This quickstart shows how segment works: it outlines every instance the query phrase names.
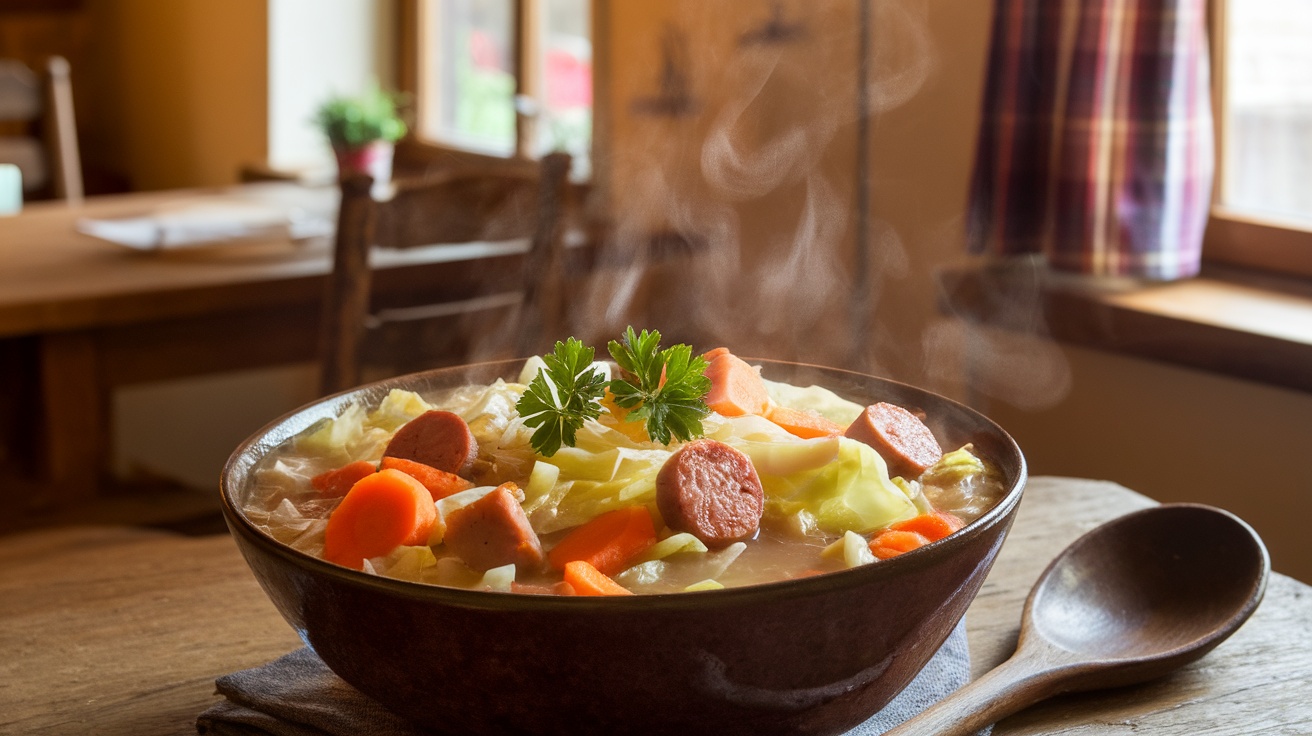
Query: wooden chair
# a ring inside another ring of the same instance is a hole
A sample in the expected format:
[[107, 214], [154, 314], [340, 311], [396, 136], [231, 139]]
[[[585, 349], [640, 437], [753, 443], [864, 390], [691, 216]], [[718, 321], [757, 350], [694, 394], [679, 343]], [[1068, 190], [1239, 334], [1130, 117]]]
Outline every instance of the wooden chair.
[[83, 184], [69, 76], [69, 64], [64, 58], [56, 56], [49, 59], [45, 73], [41, 78], [20, 61], [0, 60], [0, 126], [4, 129], [19, 129], [20, 135], [0, 135], [0, 162], [16, 163], [22, 172], [25, 192], [36, 195], [47, 194], [74, 202], [83, 198]]
[[[324, 393], [335, 393], [360, 383], [362, 363], [384, 362], [398, 372], [467, 361], [475, 349], [479, 358], [530, 354], [541, 349], [542, 337], [557, 333], [561, 321], [562, 225], [570, 156], [553, 153], [528, 170], [489, 171], [457, 169], [421, 179], [395, 181], [390, 196], [374, 196], [372, 179], [362, 175], [343, 181], [333, 266], [321, 318], [321, 388]], [[527, 251], [450, 260], [440, 283], [422, 284], [409, 294], [415, 302], [382, 304], [371, 298], [371, 282], [377, 273], [368, 262], [374, 249], [407, 249], [514, 240], [528, 239]], [[489, 337], [497, 337], [494, 351], [486, 346]]]

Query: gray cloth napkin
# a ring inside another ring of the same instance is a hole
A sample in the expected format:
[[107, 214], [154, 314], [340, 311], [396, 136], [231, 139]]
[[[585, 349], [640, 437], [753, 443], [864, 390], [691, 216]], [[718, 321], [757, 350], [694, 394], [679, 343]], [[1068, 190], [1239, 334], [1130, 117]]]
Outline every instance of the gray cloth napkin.
[[[425, 732], [416, 729], [333, 674], [310, 649], [302, 648], [264, 665], [220, 677], [216, 681], [216, 691], [227, 698], [206, 710], [197, 720], [197, 732], [209, 736], [424, 736]], [[925, 667], [900, 695], [866, 722], [849, 732], [849, 736], [879, 736], [969, 682], [970, 667], [968, 644], [963, 620]], [[980, 732], [980, 736], [988, 736], [991, 728]]]

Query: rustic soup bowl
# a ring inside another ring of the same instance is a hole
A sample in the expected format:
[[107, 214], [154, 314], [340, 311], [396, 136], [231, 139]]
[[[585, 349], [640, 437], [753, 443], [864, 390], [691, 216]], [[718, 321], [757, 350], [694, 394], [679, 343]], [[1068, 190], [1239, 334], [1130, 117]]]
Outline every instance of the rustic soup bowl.
[[429, 394], [451, 386], [516, 376], [521, 360], [426, 372], [372, 384], [313, 403], [271, 423], [236, 449], [222, 475], [223, 511], [236, 541], [257, 579], [283, 616], [335, 674], [415, 724], [445, 733], [840, 733], [874, 715], [910, 682], [949, 635], [978, 591], [1012, 523], [1026, 479], [1025, 460], [1013, 439], [992, 421], [959, 403], [917, 388], [861, 374], [806, 365], [760, 361], [765, 377], [803, 385], [820, 384], [860, 404], [886, 400], [922, 412], [945, 448], [971, 443], [1001, 471], [1007, 493], [992, 509], [951, 537], [886, 561], [840, 572], [752, 586], [702, 592], [624, 597], [560, 597], [451, 589], [377, 577], [330, 564], [285, 546], [256, 528], [242, 512], [254, 470], [263, 457], [319, 420], [340, 414], [352, 401], [373, 406], [394, 387]]

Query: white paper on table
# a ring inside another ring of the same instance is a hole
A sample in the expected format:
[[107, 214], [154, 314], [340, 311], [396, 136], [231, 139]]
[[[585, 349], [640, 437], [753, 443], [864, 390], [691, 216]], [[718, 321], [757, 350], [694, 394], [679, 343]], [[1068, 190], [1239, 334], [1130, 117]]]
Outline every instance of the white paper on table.
[[162, 207], [151, 214], [139, 217], [106, 219], [82, 218], [75, 223], [78, 231], [97, 238], [135, 249], [149, 251], [266, 237], [286, 237], [296, 240], [329, 235], [333, 232], [333, 203], [324, 208], [321, 196], [314, 201], [298, 203], [294, 201], [268, 202], [234, 196], [217, 195], [213, 197], [199, 197]]

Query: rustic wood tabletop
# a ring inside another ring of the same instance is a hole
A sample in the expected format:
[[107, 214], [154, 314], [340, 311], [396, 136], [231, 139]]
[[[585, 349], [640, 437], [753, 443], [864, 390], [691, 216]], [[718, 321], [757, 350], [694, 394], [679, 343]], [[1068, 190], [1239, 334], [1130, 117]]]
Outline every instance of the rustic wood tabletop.
[[[192, 537], [125, 527], [78, 527], [40, 531], [0, 539], [0, 734], [193, 734], [196, 715], [215, 701], [213, 679], [225, 673], [261, 664], [301, 645], [267, 600], [227, 535]], [[1275, 573], [1259, 610], [1235, 635], [1203, 659], [1166, 678], [1142, 686], [1054, 698], [997, 724], [996, 736], [1039, 734], [1312, 734], [1312, 587]], [[1113, 483], [1039, 476], [1030, 482], [1009, 539], [967, 617], [975, 677], [1004, 660], [1014, 646], [1024, 599], [1048, 561], [1072, 540], [1101, 523], [1155, 502]]]

